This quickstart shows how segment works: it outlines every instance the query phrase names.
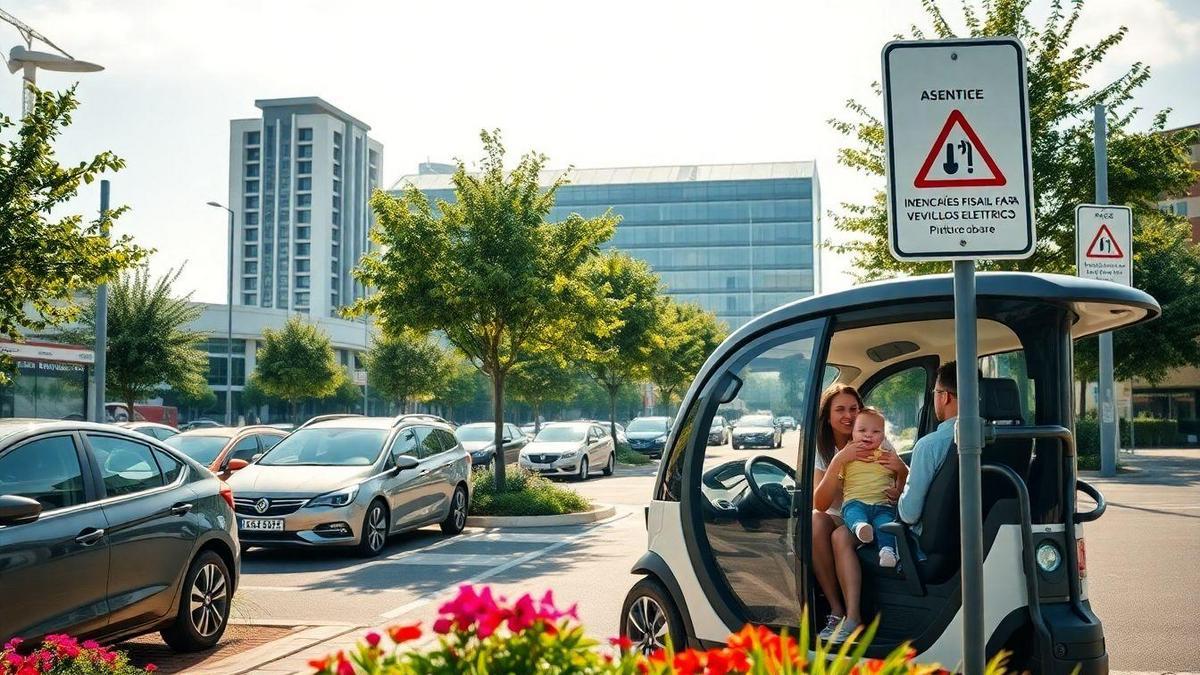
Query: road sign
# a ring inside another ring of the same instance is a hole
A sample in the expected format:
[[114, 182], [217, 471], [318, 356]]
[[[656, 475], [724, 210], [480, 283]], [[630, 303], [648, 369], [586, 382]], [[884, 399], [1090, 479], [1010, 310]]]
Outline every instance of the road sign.
[[964, 40], [898, 41], [887, 44], [882, 53], [888, 186], [889, 242], [893, 256], [903, 260], [962, 260], [1030, 257], [1036, 243], [1024, 50], [1020, 42], [1008, 37]]
[[368, 380], [368, 375], [366, 370], [360, 369], [356, 369], [353, 374], [353, 384], [357, 386], [363, 386], [367, 384]]
[[1128, 207], [1084, 204], [1076, 207], [1076, 245], [1077, 275], [1081, 277], [1115, 282], [1128, 286], [1132, 286], [1132, 211]]

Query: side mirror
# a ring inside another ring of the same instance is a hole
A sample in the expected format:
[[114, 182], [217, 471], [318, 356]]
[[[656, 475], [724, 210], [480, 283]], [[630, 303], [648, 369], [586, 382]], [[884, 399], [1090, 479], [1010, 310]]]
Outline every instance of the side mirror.
[[255, 453], [251, 458], [250, 463], [256, 462], [266, 453]]
[[40, 515], [42, 507], [38, 501], [25, 497], [14, 495], [1, 495], [0, 500], [0, 525], [16, 525], [35, 521]]
[[231, 472], [235, 472], [244, 468], [250, 463], [243, 459], [236, 458], [228, 461], [226, 467], [227, 470]]
[[416, 468], [420, 465], [418, 460], [409, 455], [400, 455], [395, 457], [397, 472]]

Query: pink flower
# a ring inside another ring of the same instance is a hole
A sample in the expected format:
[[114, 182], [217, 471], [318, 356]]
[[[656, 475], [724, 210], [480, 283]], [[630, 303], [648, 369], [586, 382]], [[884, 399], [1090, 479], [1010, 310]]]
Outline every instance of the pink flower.
[[365, 639], [368, 645], [372, 648], [376, 648], [381, 640], [381, 635], [378, 633], [373, 631], [366, 634]]
[[526, 594], [520, 597], [512, 607], [512, 613], [508, 620], [508, 629], [514, 632], [520, 632], [532, 626], [541, 617], [530, 595]]
[[4, 644], [4, 650], [8, 651], [14, 649], [24, 641], [22, 638], [14, 637]]
[[158, 670], [157, 666], [153, 664], [147, 664], [144, 669], [148, 672], [154, 672]]
[[23, 665], [25, 659], [18, 654], [9, 652], [5, 657], [9, 664], [15, 668], [18, 668]]
[[85, 649], [96, 649], [100, 648], [100, 644], [93, 640], [87, 640], [80, 644]]
[[38, 669], [32, 666], [26, 665], [17, 670], [16, 675], [39, 675]]
[[452, 625], [452, 620], [443, 617], [436, 620], [433, 624], [432, 628], [434, 632], [442, 635], [447, 634], [450, 632]]

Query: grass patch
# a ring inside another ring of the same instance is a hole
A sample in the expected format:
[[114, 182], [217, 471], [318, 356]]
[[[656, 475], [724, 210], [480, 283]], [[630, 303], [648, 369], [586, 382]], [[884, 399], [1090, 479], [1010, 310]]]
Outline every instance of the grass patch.
[[497, 493], [492, 469], [474, 472], [472, 476], [474, 495], [470, 511], [472, 515], [487, 516], [541, 516], [583, 512], [593, 509], [590, 501], [570, 488], [554, 484], [546, 478], [516, 467], [509, 466], [505, 473], [506, 492]]
[[617, 461], [624, 464], [635, 465], [643, 465], [651, 463], [652, 460], [643, 454], [626, 447], [619, 447], [617, 451]]

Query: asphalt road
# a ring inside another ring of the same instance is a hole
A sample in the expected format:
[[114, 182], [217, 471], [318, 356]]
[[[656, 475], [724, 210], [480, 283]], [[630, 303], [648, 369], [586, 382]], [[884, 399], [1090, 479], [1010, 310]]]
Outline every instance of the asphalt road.
[[[658, 463], [640, 467], [619, 466], [615, 476], [568, 484], [596, 501], [617, 505], [617, 516], [599, 524], [577, 527], [493, 531], [469, 530], [455, 539], [444, 537], [435, 527], [394, 538], [381, 558], [364, 561], [335, 552], [252, 551], [244, 558], [242, 584], [235, 601], [235, 613], [245, 618], [347, 622], [368, 626], [389, 622], [432, 621], [438, 605], [461, 583], [489, 584], [501, 594], [542, 593], [551, 588], [562, 604], [578, 603], [579, 614], [593, 636], [600, 639], [616, 635], [621, 601], [635, 579], [628, 570], [645, 549], [644, 511]], [[1103, 490], [1110, 504], [1106, 516], [1087, 526], [1089, 585], [1093, 607], [1103, 621], [1113, 669], [1139, 671], [1200, 670], [1200, 619], [1195, 611], [1200, 602], [1196, 562], [1200, 559], [1200, 451], [1151, 451], [1125, 461], [1137, 471], [1112, 480], [1087, 478]], [[710, 448], [711, 462], [757, 452], [724, 448]]]

